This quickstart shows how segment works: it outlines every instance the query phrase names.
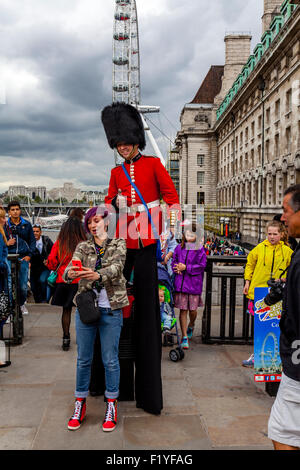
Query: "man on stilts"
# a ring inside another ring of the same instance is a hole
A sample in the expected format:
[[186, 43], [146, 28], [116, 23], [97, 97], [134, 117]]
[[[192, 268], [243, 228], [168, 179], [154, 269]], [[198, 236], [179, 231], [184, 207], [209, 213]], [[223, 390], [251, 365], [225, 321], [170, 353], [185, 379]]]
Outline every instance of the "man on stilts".
[[161, 354], [162, 346], [160, 313], [158, 291], [156, 244], [155, 232], [152, 228], [147, 211], [139, 195], [143, 198], [147, 205], [157, 232], [161, 234], [162, 224], [162, 212], [160, 206], [160, 196], [170, 208], [169, 214], [174, 224], [180, 212], [179, 201], [175, 187], [168, 173], [158, 158], [145, 156], [140, 153], [146, 146], [144, 127], [140, 114], [133, 106], [122, 103], [114, 103], [102, 110], [102, 120], [110, 148], [116, 148], [119, 154], [124, 160], [125, 172], [121, 165], [112, 169], [107, 196], [104, 203], [113, 205], [118, 212], [117, 236], [125, 237], [127, 245], [127, 255], [124, 270], [124, 276], [129, 282], [133, 271], [135, 303], [135, 328], [136, 354], [135, 397], [137, 406], [152, 414], [160, 414], [163, 407], [161, 372]]

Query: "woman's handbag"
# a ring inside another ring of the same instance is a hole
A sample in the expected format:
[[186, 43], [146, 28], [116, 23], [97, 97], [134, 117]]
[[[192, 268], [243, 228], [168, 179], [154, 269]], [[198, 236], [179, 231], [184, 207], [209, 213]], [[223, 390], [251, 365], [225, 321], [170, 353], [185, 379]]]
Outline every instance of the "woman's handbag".
[[7, 320], [10, 314], [10, 309], [9, 296], [4, 290], [0, 292], [0, 322], [5, 321]]
[[51, 271], [49, 276], [47, 280], [48, 285], [51, 287], [55, 287], [56, 283], [56, 281], [58, 274], [57, 270], [55, 271]]
[[[2, 290], [0, 292], [0, 322], [5, 321], [7, 320], [11, 312], [10, 305], [10, 301], [8, 291], [8, 282], [6, 278], [4, 273], [1, 273], [2, 282], [3, 286]], [[5, 288], [6, 285], [6, 290]]]
[[94, 323], [100, 320], [101, 314], [100, 310], [98, 306], [97, 297], [96, 293], [92, 290], [87, 290], [77, 295], [76, 299], [76, 303], [81, 321], [85, 324], [89, 324]]
[[157, 261], [161, 262], [163, 260], [163, 256], [161, 248], [161, 242], [155, 226], [152, 220], [152, 218], [148, 207], [145, 201], [144, 200], [142, 195], [137, 187], [130, 177], [126, 169], [124, 164], [122, 164], [122, 168], [128, 180], [135, 190], [139, 196], [141, 200], [147, 211], [149, 221], [150, 221], [154, 235], [156, 239], [156, 257]]
[[47, 282], [49, 286], [53, 288], [55, 287], [58, 274], [58, 271], [60, 267], [63, 263], [65, 261], [66, 257], [64, 257], [64, 258], [59, 264], [56, 270], [55, 271], [51, 271], [49, 276], [48, 277]]

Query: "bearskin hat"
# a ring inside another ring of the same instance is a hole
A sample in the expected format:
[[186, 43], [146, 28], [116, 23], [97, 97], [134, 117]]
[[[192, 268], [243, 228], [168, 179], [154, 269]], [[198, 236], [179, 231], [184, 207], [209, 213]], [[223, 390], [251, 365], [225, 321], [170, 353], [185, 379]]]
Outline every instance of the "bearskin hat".
[[125, 103], [117, 102], [107, 106], [102, 110], [101, 117], [104, 128], [109, 145], [113, 149], [120, 143], [132, 144], [133, 145], [138, 144], [140, 150], [144, 149], [146, 145], [144, 127], [141, 117], [137, 109], [131, 105]]

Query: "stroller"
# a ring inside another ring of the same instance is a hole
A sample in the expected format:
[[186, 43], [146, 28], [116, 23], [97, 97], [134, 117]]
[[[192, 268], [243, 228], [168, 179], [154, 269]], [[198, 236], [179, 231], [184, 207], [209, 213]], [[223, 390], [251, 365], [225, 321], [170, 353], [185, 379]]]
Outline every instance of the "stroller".
[[[174, 346], [174, 337], [176, 337], [177, 343], [177, 347], [170, 350], [169, 355], [170, 359], [174, 362], [184, 359], [184, 352], [181, 347], [178, 330], [177, 321], [175, 324], [175, 333], [170, 333], [164, 334], [163, 346]], [[172, 312], [172, 317], [175, 318], [174, 306], [173, 291], [173, 283], [166, 267], [159, 262], [157, 263], [158, 281], [159, 284], [165, 286], [168, 290], [170, 294], [170, 305]]]

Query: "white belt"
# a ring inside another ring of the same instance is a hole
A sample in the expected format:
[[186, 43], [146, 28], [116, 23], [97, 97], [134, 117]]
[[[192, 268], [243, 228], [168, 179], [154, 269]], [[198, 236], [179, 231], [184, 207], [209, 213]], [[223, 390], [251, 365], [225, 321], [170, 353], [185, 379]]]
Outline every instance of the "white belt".
[[[135, 204], [136, 205], [128, 206], [125, 208], [123, 209], [122, 207], [121, 211], [126, 210], [124, 211], [130, 214], [134, 214], [137, 212], [141, 212], [146, 211], [146, 207], [142, 204], [141, 205]], [[147, 203], [148, 209], [150, 209], [156, 207], [160, 205], [160, 201], [158, 200], [156, 200], [149, 203]]]

